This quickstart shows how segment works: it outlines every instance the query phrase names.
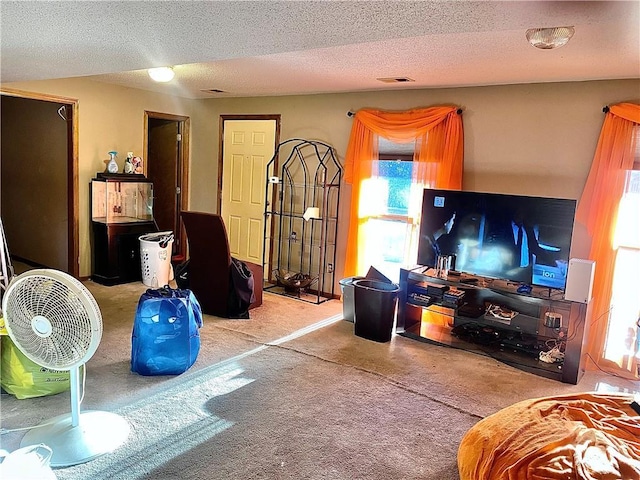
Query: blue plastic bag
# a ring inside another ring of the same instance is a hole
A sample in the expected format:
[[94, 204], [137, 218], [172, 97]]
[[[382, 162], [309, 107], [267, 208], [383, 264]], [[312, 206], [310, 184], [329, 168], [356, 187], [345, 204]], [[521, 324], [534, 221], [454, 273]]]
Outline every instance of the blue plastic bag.
[[191, 291], [187, 289], [172, 289], [167, 286], [160, 289], [149, 289], [140, 297], [134, 322], [132, 338], [131, 370], [142, 375], [174, 375], [183, 373], [195, 363], [200, 349], [199, 329], [202, 325], [202, 314], [200, 305]]

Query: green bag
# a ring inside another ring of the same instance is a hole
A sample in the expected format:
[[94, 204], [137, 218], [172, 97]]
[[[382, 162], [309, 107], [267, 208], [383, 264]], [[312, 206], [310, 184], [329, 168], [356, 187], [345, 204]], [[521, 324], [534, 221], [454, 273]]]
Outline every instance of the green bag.
[[15, 345], [9, 336], [1, 336], [0, 349], [0, 386], [7, 392], [14, 395], [19, 399], [23, 399], [57, 394], [70, 389], [70, 378], [69, 371], [52, 370], [38, 365], [26, 357]]

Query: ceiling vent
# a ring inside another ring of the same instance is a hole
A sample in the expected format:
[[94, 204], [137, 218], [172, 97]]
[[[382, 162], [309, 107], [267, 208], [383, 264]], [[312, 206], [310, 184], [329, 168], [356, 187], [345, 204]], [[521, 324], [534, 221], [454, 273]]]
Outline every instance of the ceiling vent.
[[222, 90], [218, 89], [203, 89], [202, 92], [207, 93], [227, 93]]
[[416, 81], [412, 79], [407, 77], [389, 77], [385, 78], [377, 78], [377, 80], [382, 82], [385, 83], [401, 83], [412, 82]]

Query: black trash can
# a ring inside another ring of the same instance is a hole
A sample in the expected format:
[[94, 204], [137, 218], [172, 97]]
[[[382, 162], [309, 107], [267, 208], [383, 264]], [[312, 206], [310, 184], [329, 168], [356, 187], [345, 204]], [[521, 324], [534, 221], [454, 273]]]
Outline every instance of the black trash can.
[[387, 342], [391, 339], [398, 293], [399, 289], [398, 285], [374, 280], [361, 279], [353, 282], [355, 298], [355, 320], [354, 331], [356, 335], [366, 339], [381, 342]]
[[343, 278], [339, 282], [342, 294], [343, 310], [343, 319], [352, 323], [354, 322], [355, 312], [354, 288], [353, 282], [357, 280], [364, 279], [364, 277], [356, 276]]

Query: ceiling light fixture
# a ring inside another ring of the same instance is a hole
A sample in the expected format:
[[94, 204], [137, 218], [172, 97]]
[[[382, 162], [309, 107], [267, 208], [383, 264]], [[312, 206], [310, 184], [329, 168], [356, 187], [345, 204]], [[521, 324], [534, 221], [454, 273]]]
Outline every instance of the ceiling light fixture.
[[174, 77], [175, 73], [172, 67], [158, 67], [156, 68], [152, 68], [148, 69], [148, 74], [154, 81], [159, 82], [167, 82], [171, 81]]
[[563, 26], [561, 27], [539, 28], [528, 29], [526, 32], [526, 38], [532, 46], [542, 49], [554, 49], [566, 45], [575, 32], [574, 26]]

